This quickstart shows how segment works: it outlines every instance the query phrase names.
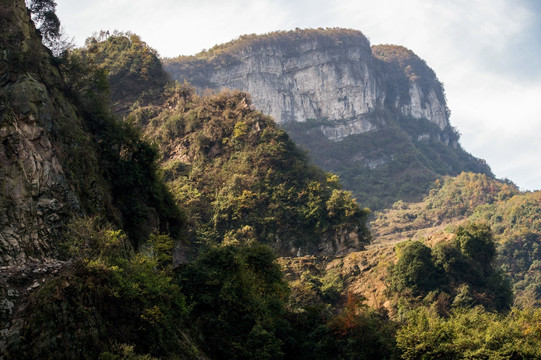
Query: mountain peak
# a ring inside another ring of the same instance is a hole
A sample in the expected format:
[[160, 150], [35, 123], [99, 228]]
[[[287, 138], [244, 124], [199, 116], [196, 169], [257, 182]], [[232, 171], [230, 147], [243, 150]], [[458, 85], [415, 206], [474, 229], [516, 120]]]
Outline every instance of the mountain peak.
[[260, 35], [256, 34], [247, 34], [239, 36], [238, 38], [223, 44], [218, 44], [193, 56], [182, 56], [172, 59], [166, 60], [166, 63], [181, 61], [187, 59], [210, 59], [225, 55], [236, 56], [239, 52], [259, 50], [266, 47], [286, 47], [292, 50], [291, 56], [300, 50], [293, 45], [313, 42], [321, 46], [338, 48], [344, 45], [344, 41], [348, 46], [363, 47], [368, 50], [370, 46], [368, 39], [360, 31], [356, 30], [341, 28], [296, 29], [296, 30], [284, 31], [275, 31]]
[[311, 29], [269, 33], [264, 35], [244, 35], [233, 41], [215, 47], [194, 56], [165, 60], [165, 67], [176, 80], [189, 82], [202, 89], [234, 88], [249, 92], [253, 97], [256, 108], [270, 115], [279, 123], [315, 121], [347, 122], [347, 126], [324, 132], [331, 140], [340, 140], [347, 136], [376, 129], [378, 125], [367, 120], [367, 115], [383, 110], [386, 103], [396, 107], [405, 115], [420, 119], [424, 118], [436, 124], [443, 130], [449, 125], [443, 89], [432, 70], [412, 52], [404, 48], [385, 46], [374, 47], [376, 54], [371, 48], [368, 40], [359, 30], [335, 29]]
[[[423, 194], [438, 176], [458, 174], [462, 171], [477, 171], [490, 174], [489, 168], [462, 150], [458, 143], [459, 135], [451, 126], [443, 87], [430, 67], [409, 49], [394, 45], [372, 45], [360, 31], [344, 29], [309, 29], [271, 33], [263, 35], [247, 35], [193, 56], [164, 60], [164, 66], [174, 80], [189, 82], [200, 90], [238, 89], [250, 93], [255, 108], [269, 115], [288, 132], [297, 143], [306, 148], [314, 162], [326, 170], [338, 173], [348, 189], [353, 190], [360, 202], [373, 208], [391, 204], [397, 200], [412, 199], [411, 193]], [[374, 183], [373, 178], [395, 179], [390, 181]]]

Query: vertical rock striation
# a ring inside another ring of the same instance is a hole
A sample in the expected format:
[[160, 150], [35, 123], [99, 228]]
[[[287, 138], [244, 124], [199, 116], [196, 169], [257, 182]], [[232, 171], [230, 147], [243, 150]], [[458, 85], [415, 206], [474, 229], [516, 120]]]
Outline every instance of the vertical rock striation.
[[436, 124], [443, 130], [449, 125], [443, 89], [431, 69], [410, 51], [397, 46], [379, 46], [372, 49], [363, 34], [352, 30], [335, 29], [331, 30], [308, 30], [270, 34], [262, 36], [245, 36], [231, 43], [215, 47], [209, 51], [195, 56], [166, 60], [165, 67], [177, 81], [187, 81], [200, 88], [233, 88], [249, 92], [257, 109], [272, 116], [277, 123], [284, 124], [295, 122], [323, 121], [327, 123], [321, 130], [331, 140], [338, 141], [348, 136], [375, 130], [381, 125], [369, 120], [368, 114], [384, 111], [385, 105], [391, 103], [404, 115], [418, 119], [424, 118]]

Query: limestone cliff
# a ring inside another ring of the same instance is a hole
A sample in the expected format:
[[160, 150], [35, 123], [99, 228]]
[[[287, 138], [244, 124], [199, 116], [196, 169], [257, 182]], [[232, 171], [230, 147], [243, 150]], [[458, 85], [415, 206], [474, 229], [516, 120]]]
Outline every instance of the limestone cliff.
[[383, 63], [383, 72], [386, 83], [387, 96], [391, 106], [396, 108], [404, 115], [416, 119], [426, 119], [435, 124], [443, 131], [450, 126], [449, 119], [449, 111], [447, 107], [443, 87], [432, 70], [428, 67], [426, 63], [411, 51], [401, 46], [387, 45], [372, 46], [372, 54]]
[[409, 51], [401, 47], [379, 46], [372, 49], [367, 39], [359, 31], [337, 29], [333, 30], [310, 30], [270, 34], [263, 36], [245, 36], [234, 42], [216, 47], [194, 57], [172, 59], [165, 62], [166, 69], [179, 81], [187, 81], [201, 88], [229, 88], [240, 89], [251, 94], [256, 108], [273, 117], [277, 123], [316, 121], [329, 122], [320, 129], [331, 140], [338, 141], [348, 136], [375, 130], [382, 125], [369, 119], [366, 115], [383, 110], [386, 103], [391, 104], [399, 109], [402, 114], [418, 119], [424, 118], [436, 124], [443, 130], [449, 126], [448, 115], [442, 88], [435, 75], [426, 64]]

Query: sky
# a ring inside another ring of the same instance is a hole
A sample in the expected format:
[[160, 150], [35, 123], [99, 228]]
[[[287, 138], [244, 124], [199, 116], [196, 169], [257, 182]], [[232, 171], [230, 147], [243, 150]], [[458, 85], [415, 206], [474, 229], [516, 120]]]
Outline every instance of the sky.
[[497, 177], [510, 179], [523, 190], [541, 190], [541, 1], [535, 0], [263, 0], [115, 0], [95, 0], [91, 1], [69, 0], [57, 0], [57, 12], [66, 34], [73, 38], [77, 45], [83, 45], [86, 38], [101, 30], [130, 31], [137, 34], [163, 57], [194, 54], [218, 44], [230, 41], [244, 34], [261, 33], [299, 28], [339, 27], [359, 30], [374, 44], [395, 44], [407, 47], [427, 62], [444, 84], [451, 115], [451, 123], [461, 134], [460, 142], [465, 150], [475, 156], [486, 160]]

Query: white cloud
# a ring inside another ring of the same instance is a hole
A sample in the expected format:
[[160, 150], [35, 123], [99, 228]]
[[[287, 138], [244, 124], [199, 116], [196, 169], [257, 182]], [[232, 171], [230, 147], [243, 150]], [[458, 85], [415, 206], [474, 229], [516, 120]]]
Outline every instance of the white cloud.
[[539, 157], [541, 153], [541, 108], [537, 105], [541, 96], [541, 85], [530, 85], [495, 76], [491, 74], [483, 73], [469, 78], [467, 86], [459, 83], [448, 86], [448, 93], [453, 95], [452, 121], [462, 134], [461, 142], [467, 150], [476, 156], [486, 159], [497, 176], [511, 179], [524, 189], [541, 189], [541, 169], [538, 165]]
[[216, 44], [229, 41], [245, 33], [262, 33], [280, 29], [283, 24], [288, 22], [288, 14], [274, 1], [260, 1], [256, 2], [247, 0], [219, 1], [184, 1], [180, 2], [171, 0], [156, 2], [145, 0], [119, 0], [114, 2], [107, 0], [99, 0], [91, 2], [83, 2], [72, 0], [58, 0], [58, 14], [67, 32], [75, 36], [77, 44], [82, 45], [86, 37], [99, 30], [110, 30], [131, 31], [136, 33], [151, 46], [159, 51], [161, 55], [170, 57], [185, 54], [193, 54]]

